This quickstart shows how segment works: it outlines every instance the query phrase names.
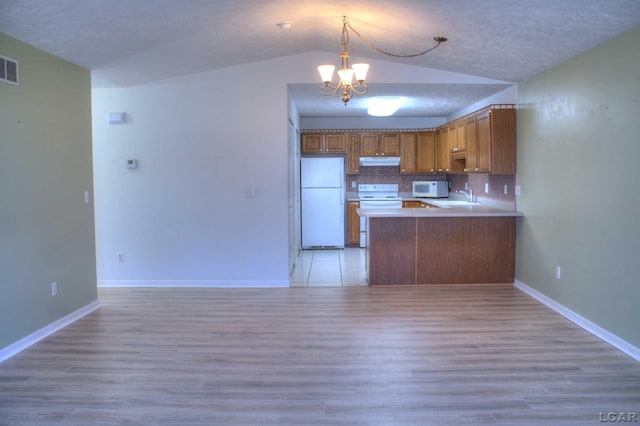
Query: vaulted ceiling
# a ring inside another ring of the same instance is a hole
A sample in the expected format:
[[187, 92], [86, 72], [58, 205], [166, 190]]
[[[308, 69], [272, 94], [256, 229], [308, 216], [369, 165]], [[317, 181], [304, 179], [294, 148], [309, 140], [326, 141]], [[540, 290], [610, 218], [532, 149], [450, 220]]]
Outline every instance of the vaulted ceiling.
[[[402, 59], [385, 56], [370, 49], [351, 34], [350, 53], [356, 56], [461, 73], [498, 80], [492, 85], [472, 87], [419, 87], [413, 85], [389, 87], [390, 94], [407, 90], [428, 95], [436, 92], [441, 99], [464, 102], [503, 89], [505, 84], [524, 80], [640, 24], [640, 0], [393, 0], [344, 1], [272, 0], [1, 0], [0, 5], [0, 31], [34, 46], [92, 70], [93, 87], [123, 87], [171, 77], [313, 51], [335, 52], [338, 65], [343, 14], [348, 16], [351, 23], [362, 35], [384, 50], [401, 54], [421, 51], [433, 45], [433, 36], [446, 36], [448, 41], [431, 53], [411, 59]], [[293, 87], [294, 98], [302, 104], [307, 114], [313, 115], [314, 102], [310, 87]], [[276, 24], [285, 21], [291, 22], [291, 29], [281, 30]], [[432, 106], [427, 115], [438, 115]], [[423, 109], [414, 114], [427, 114]], [[316, 98], [318, 85], [313, 91]]]

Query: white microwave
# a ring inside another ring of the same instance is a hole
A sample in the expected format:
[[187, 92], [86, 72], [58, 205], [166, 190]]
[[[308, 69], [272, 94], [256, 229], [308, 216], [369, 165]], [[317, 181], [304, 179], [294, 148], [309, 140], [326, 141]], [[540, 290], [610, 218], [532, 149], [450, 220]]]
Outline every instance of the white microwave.
[[448, 197], [449, 193], [448, 181], [413, 181], [412, 189], [413, 197], [437, 198], [442, 197]]

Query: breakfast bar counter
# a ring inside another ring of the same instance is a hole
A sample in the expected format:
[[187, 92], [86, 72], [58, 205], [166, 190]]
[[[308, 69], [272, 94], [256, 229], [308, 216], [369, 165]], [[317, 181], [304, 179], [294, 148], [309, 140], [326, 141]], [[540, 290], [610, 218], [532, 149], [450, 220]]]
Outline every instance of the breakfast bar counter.
[[472, 203], [450, 203], [446, 207], [444, 203], [434, 208], [359, 209], [358, 214], [368, 220], [367, 250], [367, 279], [370, 285], [468, 284], [481, 283], [513, 283], [515, 276], [515, 253], [516, 219], [523, 214], [516, 211], [494, 208]]

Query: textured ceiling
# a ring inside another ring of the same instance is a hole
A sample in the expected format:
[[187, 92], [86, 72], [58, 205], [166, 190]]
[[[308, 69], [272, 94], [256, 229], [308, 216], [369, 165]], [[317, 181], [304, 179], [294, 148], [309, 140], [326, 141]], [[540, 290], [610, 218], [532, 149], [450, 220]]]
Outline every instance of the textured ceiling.
[[[450, 40], [432, 53], [411, 60], [409, 64], [511, 82], [519, 82], [640, 24], [640, 0], [393, 0], [343, 1], [273, 0], [0, 0], [0, 31], [49, 52], [92, 70], [94, 86], [127, 86], [175, 76], [312, 51], [338, 52], [342, 16], [347, 15], [355, 28], [381, 48], [397, 53], [411, 53], [430, 47], [434, 35], [444, 35]], [[450, 86], [437, 89], [443, 109], [450, 109], [446, 90], [463, 102], [486, 94], [488, 87], [468, 86], [469, 92]], [[351, 55], [406, 64], [408, 60], [383, 56], [354, 41], [353, 34], [350, 49]], [[310, 89], [303, 86], [294, 88], [296, 101], [313, 110], [312, 99], [302, 98]], [[275, 24], [281, 21], [292, 21], [291, 30], [281, 31]], [[404, 90], [397, 86], [390, 88], [397, 91]], [[318, 97], [315, 86], [313, 96]]]

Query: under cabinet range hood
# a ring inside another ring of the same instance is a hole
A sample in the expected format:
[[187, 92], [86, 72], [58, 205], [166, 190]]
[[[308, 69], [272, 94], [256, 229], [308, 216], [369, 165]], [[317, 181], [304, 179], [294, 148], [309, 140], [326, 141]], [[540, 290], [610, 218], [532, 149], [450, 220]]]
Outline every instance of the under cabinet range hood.
[[381, 156], [383, 157], [360, 157], [359, 161], [361, 167], [370, 166], [399, 166], [400, 162], [400, 157], [387, 157]]

